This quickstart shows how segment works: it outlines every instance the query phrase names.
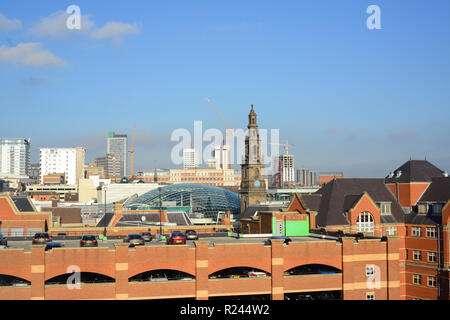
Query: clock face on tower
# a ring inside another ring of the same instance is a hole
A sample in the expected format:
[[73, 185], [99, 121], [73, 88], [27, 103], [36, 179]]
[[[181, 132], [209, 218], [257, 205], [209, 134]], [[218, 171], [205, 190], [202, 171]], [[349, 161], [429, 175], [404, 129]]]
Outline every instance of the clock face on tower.
[[257, 180], [254, 182], [254, 186], [257, 187], [261, 186], [260, 185], [260, 181], [258, 180]]

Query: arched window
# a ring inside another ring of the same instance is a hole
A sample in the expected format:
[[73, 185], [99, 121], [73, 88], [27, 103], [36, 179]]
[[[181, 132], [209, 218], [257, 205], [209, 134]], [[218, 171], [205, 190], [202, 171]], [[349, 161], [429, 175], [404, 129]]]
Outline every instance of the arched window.
[[366, 233], [374, 232], [374, 221], [372, 215], [368, 212], [363, 212], [358, 216], [357, 223], [357, 232], [361, 232]]

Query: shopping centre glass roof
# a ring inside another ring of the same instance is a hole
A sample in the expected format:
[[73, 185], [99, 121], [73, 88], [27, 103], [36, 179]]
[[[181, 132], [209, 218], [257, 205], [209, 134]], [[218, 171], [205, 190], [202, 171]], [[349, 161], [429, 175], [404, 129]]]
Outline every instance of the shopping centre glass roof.
[[[240, 214], [240, 196], [237, 194], [222, 188], [208, 185], [198, 184], [175, 184], [173, 185], [165, 186], [161, 188], [161, 201], [175, 201], [177, 206], [181, 206], [190, 207], [192, 213], [202, 213], [205, 218], [211, 218], [216, 219], [218, 211], [229, 211], [233, 214]], [[159, 206], [159, 191], [157, 188], [142, 195], [128, 204], [130, 206], [138, 204], [142, 204], [155, 206]]]

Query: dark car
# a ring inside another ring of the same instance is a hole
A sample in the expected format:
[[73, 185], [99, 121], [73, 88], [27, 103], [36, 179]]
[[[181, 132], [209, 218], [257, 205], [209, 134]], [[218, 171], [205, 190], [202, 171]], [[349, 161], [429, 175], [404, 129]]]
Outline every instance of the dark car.
[[46, 233], [36, 233], [32, 241], [32, 244], [45, 244], [52, 241], [52, 239], [49, 234], [49, 233], [44, 232]]
[[96, 247], [98, 246], [98, 242], [95, 235], [89, 234], [85, 234], [87, 235], [83, 235], [80, 241], [80, 247]]
[[185, 233], [186, 239], [189, 240], [198, 240], [198, 233], [194, 230], [187, 230]]
[[61, 247], [65, 246], [60, 242], [47, 242], [46, 244], [45, 251], [48, 251], [54, 248]]
[[145, 245], [145, 241], [143, 237], [139, 234], [129, 234], [124, 240], [124, 242], [130, 243], [130, 245]]
[[7, 238], [5, 238], [1, 233], [0, 235], [0, 245], [7, 246]]
[[179, 231], [173, 231], [170, 236], [166, 239], [166, 243], [169, 244], [175, 244], [177, 243], [186, 244], [186, 238], [185, 234]]
[[148, 242], [152, 241], [153, 238], [150, 232], [142, 232], [141, 235], [147, 243], [148, 240]]

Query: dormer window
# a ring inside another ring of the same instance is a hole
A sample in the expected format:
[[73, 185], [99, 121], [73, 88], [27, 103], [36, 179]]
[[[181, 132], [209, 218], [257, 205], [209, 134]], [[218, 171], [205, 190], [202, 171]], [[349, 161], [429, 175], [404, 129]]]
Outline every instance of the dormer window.
[[421, 214], [426, 214], [427, 212], [427, 205], [425, 204], [419, 204], [418, 207], [418, 213]]
[[380, 213], [383, 215], [387, 215], [391, 214], [391, 203], [389, 202], [383, 202], [385, 203], [380, 203]]
[[442, 212], [442, 204], [433, 204], [432, 207], [432, 211], [433, 215], [440, 215]]

